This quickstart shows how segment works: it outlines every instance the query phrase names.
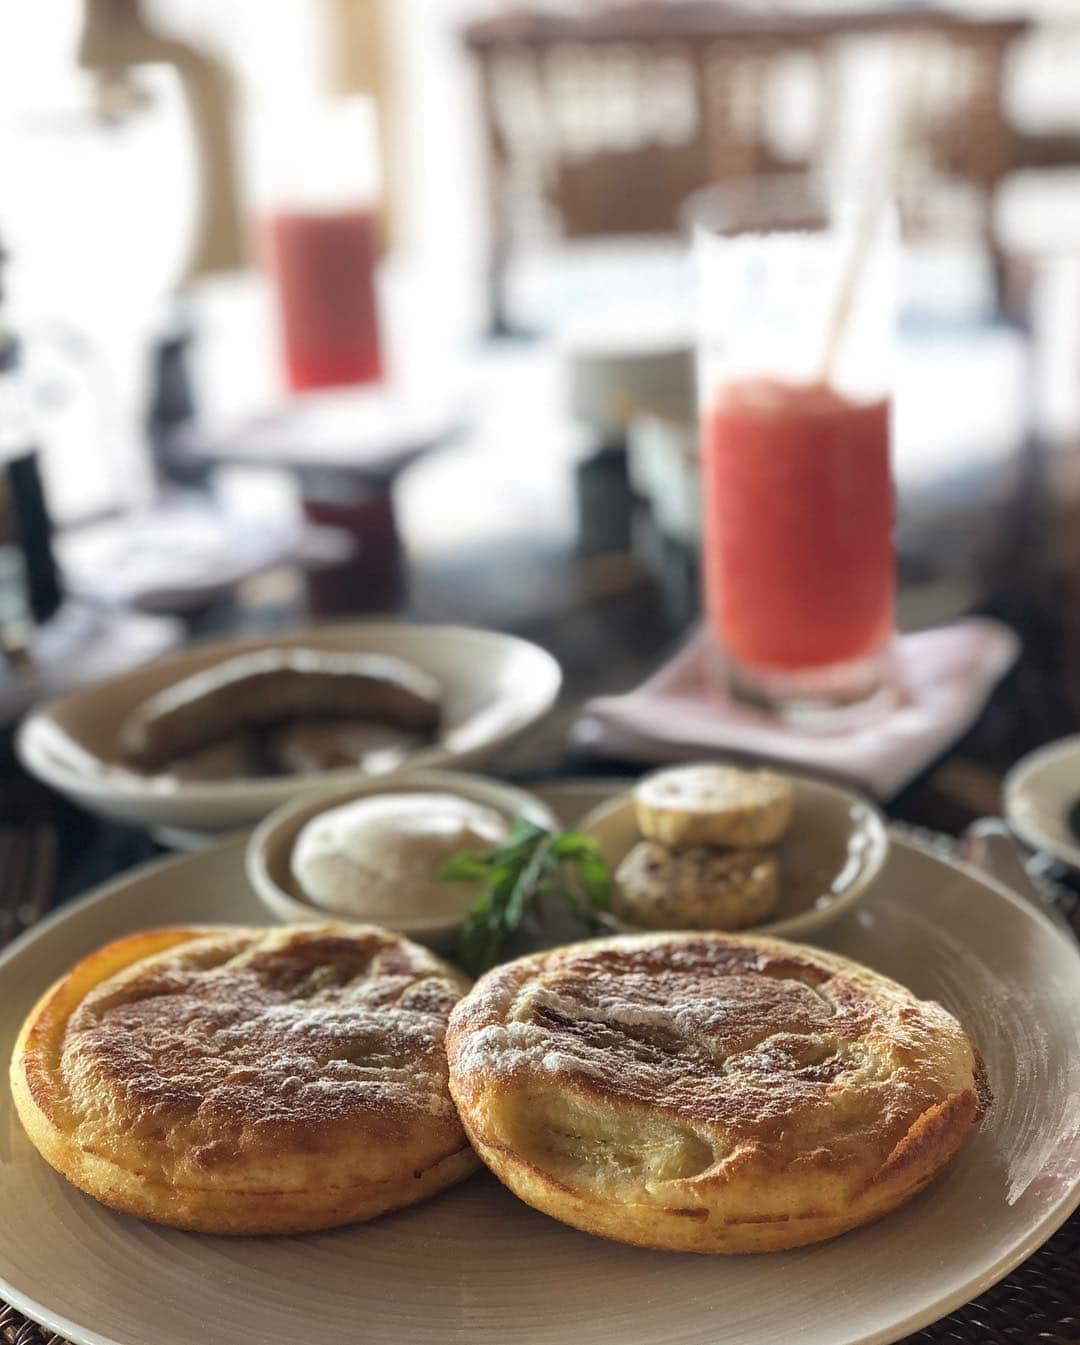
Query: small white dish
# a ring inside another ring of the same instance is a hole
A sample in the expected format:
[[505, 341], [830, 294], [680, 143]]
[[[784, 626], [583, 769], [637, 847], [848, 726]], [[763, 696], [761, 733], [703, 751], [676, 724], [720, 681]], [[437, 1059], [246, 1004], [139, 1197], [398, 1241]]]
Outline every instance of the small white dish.
[[1075, 870], [1080, 870], [1080, 841], [1069, 825], [1069, 813], [1080, 801], [1080, 734], [1051, 743], [1022, 758], [1006, 775], [1003, 786], [1004, 811], [1006, 819], [1017, 836], [1032, 849], [1047, 853]]
[[226, 595], [244, 580], [295, 557], [302, 539], [301, 530], [293, 525], [226, 512], [218, 508], [188, 504], [156, 506], [143, 512], [112, 518], [64, 532], [57, 543], [67, 589], [92, 603], [162, 614], [190, 612]]
[[167, 775], [144, 775], [127, 768], [119, 753], [119, 729], [129, 711], [147, 697], [191, 674], [236, 655], [264, 648], [299, 647], [395, 655], [434, 675], [443, 689], [443, 722], [437, 739], [410, 756], [400, 769], [425, 769], [481, 763], [541, 718], [553, 705], [561, 684], [560, 666], [548, 652], [518, 637], [462, 627], [421, 625], [388, 621], [360, 621], [271, 633], [198, 646], [44, 704], [22, 723], [15, 742], [20, 759], [31, 773], [88, 811], [131, 825], [220, 834], [258, 822], [275, 808], [313, 786], [358, 784], [376, 777], [354, 768], [312, 776], [257, 777], [218, 781], [179, 780]]
[[[414, 771], [388, 778], [381, 778], [332, 790], [313, 793], [280, 808], [264, 820], [251, 835], [246, 854], [246, 876], [268, 912], [279, 921], [289, 924], [331, 919], [348, 923], [373, 923], [359, 918], [342, 915], [314, 903], [305, 895], [292, 870], [293, 849], [303, 827], [317, 815], [360, 798], [396, 793], [434, 792], [451, 794], [492, 808], [510, 821], [520, 816], [551, 831], [558, 829], [554, 815], [544, 803], [524, 790], [484, 777], [455, 772]], [[382, 919], [377, 922], [429, 946], [446, 948], [462, 924], [463, 914], [452, 918], [404, 917], [393, 920]]]
[[[795, 793], [793, 819], [783, 838], [772, 848], [780, 860], [780, 901], [772, 919], [743, 931], [799, 938], [830, 923], [860, 899], [878, 876], [888, 855], [889, 841], [882, 815], [872, 803], [852, 791], [805, 777], [785, 775]], [[627, 852], [642, 838], [636, 820], [632, 790], [589, 812], [579, 826], [597, 840], [613, 873]], [[602, 921], [616, 932], [641, 932], [640, 927], [607, 913]]]

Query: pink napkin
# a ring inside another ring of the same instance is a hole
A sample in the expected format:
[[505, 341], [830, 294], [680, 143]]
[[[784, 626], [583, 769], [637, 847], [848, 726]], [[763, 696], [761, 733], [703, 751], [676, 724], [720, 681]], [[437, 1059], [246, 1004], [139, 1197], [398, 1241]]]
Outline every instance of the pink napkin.
[[1006, 626], [987, 618], [971, 618], [943, 627], [900, 637], [896, 642], [894, 668], [898, 689], [897, 704], [873, 723], [828, 734], [794, 728], [759, 710], [743, 705], [707, 683], [705, 672], [706, 635], [701, 630], [666, 664], [639, 688], [625, 695], [596, 698], [587, 703], [573, 733], [576, 742], [588, 750], [653, 762], [721, 753], [745, 754], [823, 771], [851, 780], [882, 799], [895, 793], [973, 724], [995, 685], [1020, 655], [1020, 639]]

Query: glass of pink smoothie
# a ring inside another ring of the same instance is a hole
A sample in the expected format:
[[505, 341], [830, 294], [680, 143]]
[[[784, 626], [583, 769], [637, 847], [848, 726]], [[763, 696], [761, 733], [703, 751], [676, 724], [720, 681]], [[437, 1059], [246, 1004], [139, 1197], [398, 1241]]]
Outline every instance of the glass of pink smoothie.
[[890, 470], [890, 353], [893, 312], [893, 225], [886, 211], [867, 236], [842, 334], [826, 357], [844, 274], [856, 245], [856, 221], [843, 211], [831, 217], [812, 204], [803, 183], [785, 192], [783, 182], [769, 181], [750, 191], [714, 194], [694, 224], [702, 303], [699, 354], [705, 607], [715, 655], [713, 669], [737, 695], [801, 722], [827, 725], [878, 712], [889, 701], [888, 656], [894, 632], [893, 491]]
[[300, 208], [275, 210], [267, 222], [267, 242], [280, 318], [284, 364], [289, 388], [294, 391], [379, 381], [383, 371], [376, 291], [378, 217], [371, 207], [355, 206], [334, 209]]
[[261, 249], [276, 303], [283, 370], [288, 388], [294, 392], [372, 383], [383, 379], [386, 361], [381, 337], [378, 295], [379, 230], [377, 137], [373, 110], [366, 99], [351, 97], [317, 104], [278, 122], [267, 169], [262, 205]]

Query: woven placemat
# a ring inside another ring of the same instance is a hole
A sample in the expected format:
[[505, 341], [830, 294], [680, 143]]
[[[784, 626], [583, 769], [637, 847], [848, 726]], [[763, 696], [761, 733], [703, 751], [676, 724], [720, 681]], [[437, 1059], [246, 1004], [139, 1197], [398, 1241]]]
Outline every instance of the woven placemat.
[[[898, 1345], [1080, 1345], [1080, 1211], [1076, 1212], [1045, 1244], [1012, 1273], [975, 1300], [906, 1339]], [[13, 1308], [0, 1302], [0, 1345], [69, 1345], [64, 1339], [26, 1319]], [[1080, 939], [1080, 897], [1064, 887], [1043, 879], [1044, 893], [1065, 916]], [[952, 850], [955, 843], [949, 838], [928, 836], [909, 830], [917, 838], [944, 853]], [[305, 1338], [316, 1345], [320, 1336], [316, 1324]]]

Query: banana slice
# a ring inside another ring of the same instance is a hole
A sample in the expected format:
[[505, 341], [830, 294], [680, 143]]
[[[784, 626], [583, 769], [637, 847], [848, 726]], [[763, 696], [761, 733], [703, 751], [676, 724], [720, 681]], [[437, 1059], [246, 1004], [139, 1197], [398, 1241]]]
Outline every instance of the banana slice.
[[779, 899], [778, 862], [773, 855], [754, 850], [720, 851], [703, 847], [674, 851], [654, 841], [641, 841], [625, 857], [616, 870], [615, 913], [631, 923], [649, 929], [703, 929], [729, 931], [764, 922], [775, 908]]
[[694, 764], [663, 770], [644, 779], [634, 790], [635, 811], [641, 835], [674, 848], [715, 845], [753, 847], [770, 844], [779, 839], [789, 825], [793, 809], [793, 791], [785, 779], [773, 772], [713, 764]]

